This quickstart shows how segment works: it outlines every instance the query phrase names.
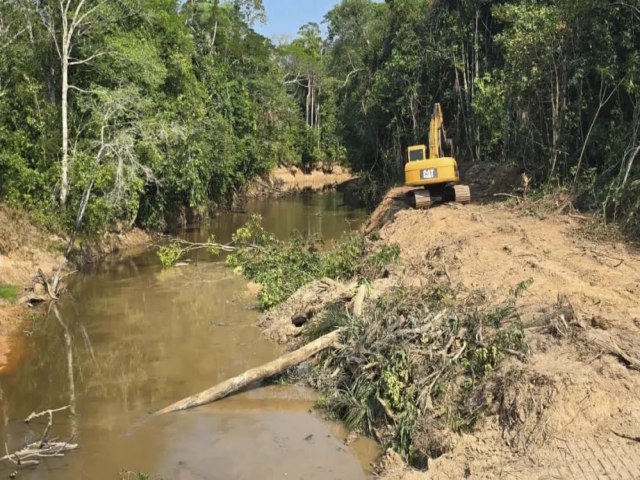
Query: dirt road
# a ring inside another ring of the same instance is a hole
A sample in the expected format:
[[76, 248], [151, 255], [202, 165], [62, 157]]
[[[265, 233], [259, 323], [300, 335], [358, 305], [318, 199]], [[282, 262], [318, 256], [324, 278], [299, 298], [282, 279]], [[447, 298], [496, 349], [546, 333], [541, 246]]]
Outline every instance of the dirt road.
[[[369, 231], [379, 227], [381, 240], [401, 246], [400, 274], [407, 282], [419, 285], [435, 270], [445, 281], [471, 289], [479, 289], [497, 301], [519, 286], [524, 289], [517, 306], [526, 330], [531, 351], [522, 383], [511, 399], [501, 399], [502, 405], [514, 409], [519, 420], [509, 432], [502, 427], [497, 413], [489, 412], [480, 428], [473, 433], [457, 436], [452, 451], [431, 462], [428, 472], [409, 471], [392, 457], [386, 461], [386, 478], [420, 479], [427, 478], [600, 479], [640, 479], [640, 361], [640, 251], [622, 242], [589, 240], [583, 217], [575, 215], [528, 216], [525, 209], [512, 209], [503, 204], [445, 205], [423, 211], [412, 210], [393, 198], [403, 196], [400, 189], [391, 192], [370, 221]], [[550, 325], [555, 325], [554, 335], [549, 333]]]

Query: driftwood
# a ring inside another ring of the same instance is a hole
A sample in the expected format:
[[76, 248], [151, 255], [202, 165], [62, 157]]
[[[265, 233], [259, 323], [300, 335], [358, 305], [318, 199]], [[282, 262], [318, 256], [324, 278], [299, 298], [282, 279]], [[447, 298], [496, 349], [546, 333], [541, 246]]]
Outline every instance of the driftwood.
[[39, 441], [30, 443], [21, 448], [13, 453], [9, 453], [7, 445], [5, 443], [5, 455], [0, 458], [0, 462], [9, 461], [18, 467], [37, 466], [40, 462], [37, 458], [63, 457], [66, 452], [76, 449], [79, 446], [75, 443], [63, 442], [48, 439], [48, 435], [53, 423], [53, 414], [59, 412], [72, 409], [70, 405], [56, 409], [47, 410], [42, 412], [30, 414], [24, 421], [27, 424], [33, 420], [44, 416], [48, 416], [48, 421], [44, 431]]
[[155, 415], [164, 414], [196, 407], [222, 399], [235, 392], [258, 381], [269, 378], [303, 362], [318, 353], [337, 344], [342, 329], [338, 329], [313, 341], [299, 349], [288, 353], [274, 360], [263, 365], [249, 370], [239, 375], [229, 379], [204, 391], [174, 403], [156, 412]]
[[34, 306], [38, 304], [57, 300], [64, 292], [66, 288], [65, 284], [61, 281], [64, 276], [61, 276], [60, 270], [66, 263], [66, 259], [53, 278], [48, 278], [39, 267], [37, 275], [33, 277], [31, 286], [24, 291], [18, 302], [30, 306]]

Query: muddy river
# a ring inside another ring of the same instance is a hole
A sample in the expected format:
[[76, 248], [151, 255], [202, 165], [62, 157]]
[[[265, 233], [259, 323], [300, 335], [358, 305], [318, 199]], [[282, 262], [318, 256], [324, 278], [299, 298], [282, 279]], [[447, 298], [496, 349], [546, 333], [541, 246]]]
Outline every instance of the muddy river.
[[[346, 447], [344, 429], [313, 412], [314, 392], [299, 386], [273, 386], [253, 389], [206, 407], [156, 418], [147, 413], [280, 355], [281, 348], [267, 341], [254, 325], [259, 314], [243, 279], [233, 275], [221, 259], [202, 254], [192, 256], [191, 266], [163, 271], [153, 251], [110, 259], [72, 277], [69, 294], [47, 318], [26, 326], [28, 335], [24, 360], [11, 373], [0, 377], [0, 437], [12, 450], [40, 436], [44, 423], [27, 426], [21, 421], [31, 412], [72, 404], [77, 415], [55, 414], [53, 435], [65, 439], [73, 438], [81, 447], [62, 458], [45, 459], [39, 467], [20, 471], [18, 479], [107, 479], [130, 478], [123, 471], [148, 472], [152, 479], [366, 479], [368, 466], [378, 451], [373, 443], [362, 438]], [[281, 199], [251, 200], [245, 213], [226, 214], [214, 219], [208, 227], [184, 232], [187, 239], [206, 239], [212, 232], [220, 242], [229, 240], [232, 232], [246, 221], [250, 212], [262, 213], [267, 228], [284, 238], [294, 229], [330, 240], [349, 228], [356, 228], [365, 213], [344, 206], [339, 193]], [[0, 464], [0, 476], [6, 477], [14, 469]]]

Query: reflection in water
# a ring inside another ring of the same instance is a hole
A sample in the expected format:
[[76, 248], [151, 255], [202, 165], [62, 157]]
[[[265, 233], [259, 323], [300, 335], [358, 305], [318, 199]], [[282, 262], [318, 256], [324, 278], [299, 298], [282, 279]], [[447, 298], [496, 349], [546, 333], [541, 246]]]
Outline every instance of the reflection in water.
[[63, 330], [65, 345], [67, 364], [67, 381], [69, 396], [69, 410], [71, 414], [70, 425], [71, 435], [74, 439], [77, 435], [76, 402], [76, 395], [73, 362], [73, 344], [70, 332], [65, 322], [63, 321], [56, 304], [51, 304], [50, 307]]
[[[21, 421], [31, 412], [71, 404], [77, 415], [56, 415], [53, 434], [64, 439], [75, 437], [81, 449], [62, 458], [48, 460], [36, 469], [20, 473], [22, 479], [70, 479], [68, 478], [116, 479], [120, 470], [142, 470], [164, 479], [239, 478], [364, 478], [363, 468], [376, 452], [366, 441], [347, 451], [338, 438], [345, 433], [308, 412], [313, 403], [313, 393], [298, 387], [277, 386], [251, 390], [204, 408], [165, 417], [150, 417], [146, 413], [277, 357], [281, 349], [265, 340], [254, 325], [257, 317], [244, 280], [231, 274], [221, 261], [202, 255], [190, 267], [162, 271], [153, 252], [125, 259], [112, 259], [74, 277], [70, 295], [35, 329], [29, 341], [27, 358], [12, 375], [0, 377], [0, 434], [12, 450], [39, 433], [27, 431]], [[294, 229], [332, 239], [363, 215], [341, 206], [339, 194], [290, 199], [253, 201], [246, 211], [262, 213], [267, 227], [283, 239]], [[216, 217], [206, 229], [197, 229], [186, 233], [192, 239], [205, 238], [213, 232], [220, 241], [228, 241], [233, 231], [245, 222], [249, 213]]]

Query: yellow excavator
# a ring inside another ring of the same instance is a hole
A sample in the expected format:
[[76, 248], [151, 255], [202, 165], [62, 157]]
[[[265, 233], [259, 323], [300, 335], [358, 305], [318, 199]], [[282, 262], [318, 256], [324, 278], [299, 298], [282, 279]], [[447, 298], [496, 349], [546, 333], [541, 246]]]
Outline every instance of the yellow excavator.
[[424, 187], [408, 192], [409, 200], [414, 208], [427, 208], [436, 203], [454, 202], [461, 203], [469, 203], [471, 199], [469, 186], [458, 184], [460, 180], [457, 163], [454, 157], [453, 141], [447, 138], [444, 126], [442, 110], [440, 104], [436, 102], [429, 126], [429, 140], [428, 155], [426, 145], [416, 145], [408, 147], [405, 168], [405, 185], [413, 187]]

